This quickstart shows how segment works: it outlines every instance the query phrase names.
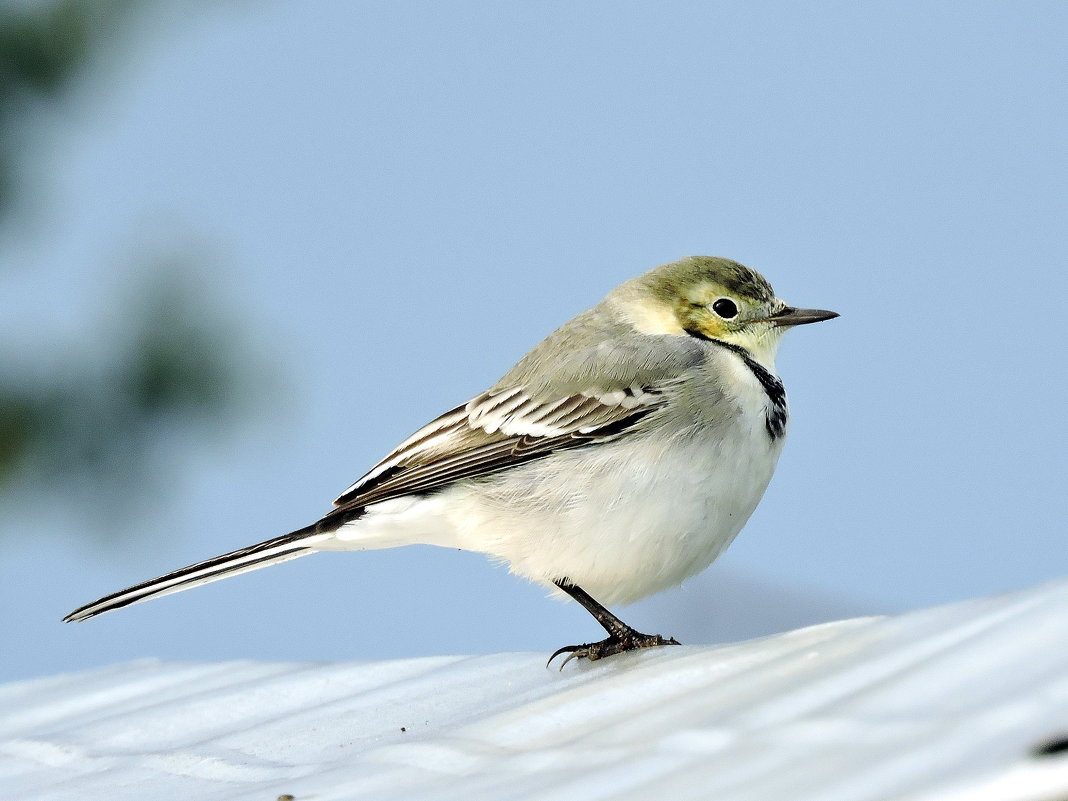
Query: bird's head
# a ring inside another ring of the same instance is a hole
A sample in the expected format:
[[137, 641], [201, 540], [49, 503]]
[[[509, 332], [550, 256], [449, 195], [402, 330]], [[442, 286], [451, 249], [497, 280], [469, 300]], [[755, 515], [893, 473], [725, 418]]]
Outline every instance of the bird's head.
[[617, 307], [637, 330], [649, 334], [685, 335], [707, 340], [714, 340], [745, 348], [754, 358], [770, 367], [781, 336], [788, 327], [831, 319], [838, 316], [836, 312], [791, 307], [777, 297], [768, 281], [756, 271], [726, 258], [695, 256], [658, 267], [621, 286], [613, 299]]

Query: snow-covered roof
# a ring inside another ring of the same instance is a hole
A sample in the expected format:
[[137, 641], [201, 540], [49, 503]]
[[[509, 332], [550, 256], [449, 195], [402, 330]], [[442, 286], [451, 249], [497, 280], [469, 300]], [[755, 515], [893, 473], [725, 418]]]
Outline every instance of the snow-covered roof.
[[753, 799], [1047, 801], [1068, 797], [1068, 581], [1061, 581], [1018, 593], [882, 618], [847, 620], [733, 645], [671, 647], [546, 670], [544, 654], [520, 653], [356, 663], [128, 663], [88, 672], [0, 686], [0, 786], [6, 799], [61, 801], [171, 799], [271, 801], [287, 793], [299, 801], [343, 799], [647, 799]]

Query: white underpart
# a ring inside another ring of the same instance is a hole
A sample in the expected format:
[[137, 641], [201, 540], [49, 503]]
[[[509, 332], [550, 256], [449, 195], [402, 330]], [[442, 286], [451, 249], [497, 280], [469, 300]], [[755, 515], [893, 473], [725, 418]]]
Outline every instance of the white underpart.
[[632, 435], [604, 445], [557, 452], [551, 457], [514, 468], [475, 486], [462, 482], [424, 498], [404, 498], [371, 505], [363, 517], [341, 528], [321, 549], [375, 549], [407, 544], [428, 544], [479, 551], [507, 563], [512, 572], [550, 587], [555, 579], [567, 578], [604, 604], [628, 603], [675, 585], [705, 568], [730, 544], [753, 512], [772, 476], [784, 439], [771, 440], [764, 423], [768, 401], [764, 388], [736, 354], [723, 350], [708, 368], [732, 386], [737, 413], [729, 419], [660, 436], [638, 438]]
[[765, 324], [754, 330], [747, 329], [730, 338], [732, 342], [746, 349], [753, 359], [769, 370], [772, 374], [776, 374], [775, 359], [779, 345], [787, 329], [782, 327], [769, 324]]

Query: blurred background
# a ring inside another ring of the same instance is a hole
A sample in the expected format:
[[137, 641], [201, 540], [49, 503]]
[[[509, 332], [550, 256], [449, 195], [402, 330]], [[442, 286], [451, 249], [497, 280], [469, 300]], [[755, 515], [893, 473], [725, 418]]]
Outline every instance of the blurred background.
[[633, 625], [693, 643], [737, 639], [850, 615], [889, 613], [1027, 586], [1067, 572], [1063, 328], [1065, 277], [1068, 7], [1061, 3], [632, 3], [54, 2], [0, 2], [0, 642], [0, 681], [138, 658], [335, 660], [554, 648], [600, 635], [592, 619], [473, 554], [425, 548], [314, 556], [71, 626], [58, 622], [70, 609], [141, 579], [305, 525], [407, 433], [486, 387], [545, 334], [630, 276], [691, 253], [730, 256], [763, 271], [788, 302], [839, 310], [842, 319], [788, 335], [778, 362], [793, 406], [791, 438], [765, 500], [728, 554], [696, 580], [623, 611]]

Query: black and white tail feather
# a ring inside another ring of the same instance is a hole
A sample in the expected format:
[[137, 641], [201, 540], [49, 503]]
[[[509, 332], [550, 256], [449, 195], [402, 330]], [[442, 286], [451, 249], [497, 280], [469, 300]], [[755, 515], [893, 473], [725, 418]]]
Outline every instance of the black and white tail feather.
[[314, 543], [330, 536], [316, 530], [317, 524], [250, 546], [191, 565], [109, 595], [77, 609], [64, 618], [64, 622], [84, 621], [102, 613], [177, 592], [317, 552]]
[[[182, 568], [109, 595], [77, 609], [63, 619], [67, 622], [83, 621], [106, 612], [314, 553], [342, 527], [361, 518], [369, 505], [401, 496], [426, 494], [463, 479], [487, 476], [565, 449], [599, 444], [636, 431], [645, 417], [667, 404], [666, 391], [677, 382], [673, 379], [646, 385], [635, 384], [593, 394], [564, 395], [547, 401], [533, 398], [521, 388], [489, 391], [445, 413], [412, 435], [340, 496], [331, 512], [310, 526]], [[364, 539], [362, 548], [385, 547]]]

